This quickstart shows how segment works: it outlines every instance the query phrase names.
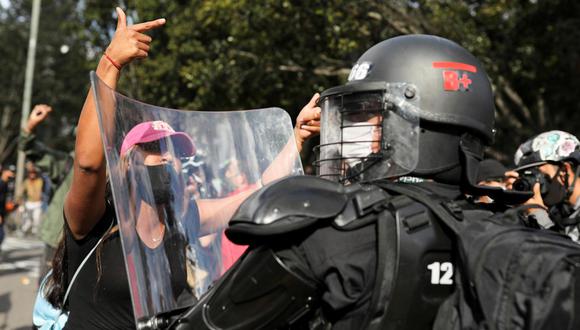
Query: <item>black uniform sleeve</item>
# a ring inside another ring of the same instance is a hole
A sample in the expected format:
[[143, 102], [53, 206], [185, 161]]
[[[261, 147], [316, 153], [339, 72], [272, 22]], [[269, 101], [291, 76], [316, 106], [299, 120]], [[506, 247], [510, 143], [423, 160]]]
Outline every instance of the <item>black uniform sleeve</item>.
[[311, 233], [294, 248], [280, 250], [276, 253], [292, 268], [308, 275], [321, 284], [324, 314], [333, 325], [333, 329], [353, 329], [359, 327], [365, 320], [371, 300], [376, 274], [376, 227], [374, 223], [367, 226], [350, 231], [343, 231], [330, 226], [317, 229]]

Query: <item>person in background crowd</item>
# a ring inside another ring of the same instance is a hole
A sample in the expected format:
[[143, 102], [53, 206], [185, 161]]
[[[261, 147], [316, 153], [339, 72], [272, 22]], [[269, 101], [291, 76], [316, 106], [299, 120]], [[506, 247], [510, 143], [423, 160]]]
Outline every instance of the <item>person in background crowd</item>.
[[5, 224], [7, 213], [6, 206], [8, 191], [8, 182], [14, 178], [14, 172], [9, 169], [4, 169], [0, 166], [0, 252], [1, 254], [1, 249], [5, 234], [4, 226]]
[[513, 184], [514, 189], [523, 190], [533, 188], [534, 196], [525, 204], [536, 207], [528, 209], [531, 217], [540, 227], [564, 233], [576, 242], [580, 242], [580, 183], [578, 179], [580, 172], [580, 143], [577, 137], [564, 131], [552, 130], [536, 135], [520, 145], [514, 156], [515, 169], [519, 174], [519, 180]]
[[[242, 169], [236, 159], [230, 159], [224, 165], [225, 191], [228, 191], [228, 195], [232, 196], [249, 189], [255, 190], [255, 184], [251, 186], [248, 181], [247, 176]], [[221, 244], [222, 266], [222, 273], [228, 270], [239, 258], [243, 254], [247, 248], [247, 246], [234, 244], [228, 239], [222, 231], [220, 239]]]
[[29, 162], [27, 165], [27, 176], [23, 183], [24, 213], [23, 219], [24, 219], [21, 230], [24, 235], [30, 234], [37, 235], [42, 218], [42, 214], [43, 180], [39, 173], [39, 171], [33, 163]]
[[247, 176], [241, 168], [239, 163], [237, 159], [229, 159], [222, 166], [223, 176], [225, 179], [224, 185], [225, 185], [224, 191], [229, 195], [234, 195], [240, 191], [246, 190], [250, 187], [250, 183], [248, 181]]
[[[478, 185], [484, 186], [497, 187], [504, 189], [510, 189], [517, 176], [517, 172], [510, 171], [500, 162], [494, 159], [486, 159], [480, 162], [477, 178]], [[474, 201], [478, 203], [491, 203], [494, 201], [488, 196], [478, 196]]]
[[51, 262], [61, 237], [64, 220], [62, 214], [62, 210], [66, 193], [69, 189], [72, 179], [72, 173], [71, 169], [73, 160], [72, 154], [60, 151], [49, 147], [38, 139], [35, 133], [38, 126], [45, 121], [53, 110], [50, 106], [43, 104], [39, 104], [34, 107], [25, 126], [20, 134], [19, 141], [19, 148], [26, 156], [26, 158], [34, 162], [37, 167], [46, 175], [50, 182], [54, 192], [47, 201], [48, 205], [39, 229], [39, 237], [45, 245], [39, 280], [41, 280], [51, 266]]

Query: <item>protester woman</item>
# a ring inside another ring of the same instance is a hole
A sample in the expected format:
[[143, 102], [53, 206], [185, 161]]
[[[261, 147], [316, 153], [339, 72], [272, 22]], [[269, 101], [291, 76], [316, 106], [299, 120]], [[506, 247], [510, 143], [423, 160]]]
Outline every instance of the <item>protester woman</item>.
[[[135, 329], [130, 292], [114, 211], [107, 193], [106, 165], [92, 92], [89, 92], [80, 115], [77, 129], [76, 150], [73, 170], [74, 178], [64, 206], [65, 226], [65, 236], [59, 247], [54, 260], [52, 276], [47, 286], [47, 299], [55, 306], [62, 307], [64, 295], [72, 276], [86, 256], [90, 255], [71, 288], [70, 295], [63, 309], [71, 311], [65, 329]], [[117, 7], [118, 21], [114, 37], [99, 62], [96, 72], [100, 79], [111, 88], [115, 90], [122, 68], [134, 60], [147, 57], [152, 39], [143, 32], [160, 27], [165, 24], [165, 18], [127, 26], [124, 12]], [[180, 165], [175, 156], [162, 150], [166, 140], [161, 139], [150, 143], [132, 142], [126, 150], [122, 150], [122, 156], [137, 155], [142, 165], [151, 166], [146, 170], [167, 170], [173, 166], [176, 171]], [[141, 246], [152, 249], [169, 240], [165, 233], [169, 226], [168, 219], [147, 217], [147, 213], [152, 211], [145, 202], [138, 207], [136, 226]], [[226, 219], [244, 199], [246, 194], [238, 194], [225, 202], [229, 207], [224, 207], [224, 201], [215, 200], [197, 201], [201, 231], [208, 227], [220, 211], [219, 219]], [[316, 106], [317, 93], [299, 115], [295, 132], [296, 142], [299, 148], [306, 139], [318, 132], [320, 111]], [[261, 177], [264, 184], [276, 177], [265, 174]], [[93, 254], [88, 253], [103, 239]], [[126, 171], [132, 171], [130, 163]], [[171, 244], [176, 244], [177, 237]]]

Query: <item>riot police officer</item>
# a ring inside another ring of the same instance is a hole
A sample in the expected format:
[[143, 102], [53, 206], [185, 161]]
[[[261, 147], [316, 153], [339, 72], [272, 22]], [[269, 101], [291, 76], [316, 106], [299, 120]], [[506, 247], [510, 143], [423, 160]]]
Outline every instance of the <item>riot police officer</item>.
[[408, 35], [388, 39], [370, 48], [356, 62], [345, 85], [332, 88], [322, 93], [319, 104], [322, 109], [320, 155], [316, 163], [319, 177], [292, 177], [267, 186], [246, 200], [231, 221], [226, 235], [235, 243], [252, 245], [248, 251], [197, 304], [171, 326], [177, 329], [333, 328], [338, 329], [385, 328], [394, 329], [422, 329], [431, 327], [438, 305], [453, 291], [453, 243], [449, 231], [425, 206], [406, 196], [396, 194], [398, 187], [415, 186], [421, 194], [452, 201], [461, 200], [465, 193], [488, 195], [497, 200], [501, 189], [485, 191], [476, 185], [477, 165], [483, 154], [484, 147], [492, 142], [494, 118], [493, 95], [488, 77], [481, 63], [464, 48], [447, 39], [428, 35]]

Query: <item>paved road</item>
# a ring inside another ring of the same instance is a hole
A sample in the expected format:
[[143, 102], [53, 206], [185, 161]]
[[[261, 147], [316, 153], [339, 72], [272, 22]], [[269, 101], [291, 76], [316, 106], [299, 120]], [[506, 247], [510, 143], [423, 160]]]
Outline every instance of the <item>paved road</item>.
[[37, 288], [39, 274], [40, 262], [43, 251], [43, 245], [40, 241], [10, 237], [6, 237], [0, 253], [0, 330], [18, 330], [31, 329], [32, 321], [32, 308]]

